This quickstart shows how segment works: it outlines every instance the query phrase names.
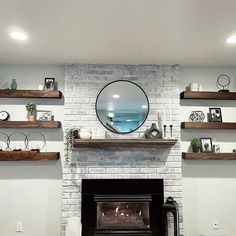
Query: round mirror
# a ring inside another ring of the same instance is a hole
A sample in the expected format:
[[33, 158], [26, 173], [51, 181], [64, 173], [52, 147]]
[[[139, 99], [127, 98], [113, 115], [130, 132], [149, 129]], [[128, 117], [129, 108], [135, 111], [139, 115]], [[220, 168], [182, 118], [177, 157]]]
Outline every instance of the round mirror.
[[98, 117], [103, 126], [113, 132], [118, 133], [129, 133], [134, 131], [140, 127], [145, 121], [148, 115], [149, 111], [149, 102], [147, 96], [141, 87], [134, 83], [129, 81], [124, 80], [120, 80], [108, 84], [101, 90], [97, 98], [96, 103], [96, 112]]

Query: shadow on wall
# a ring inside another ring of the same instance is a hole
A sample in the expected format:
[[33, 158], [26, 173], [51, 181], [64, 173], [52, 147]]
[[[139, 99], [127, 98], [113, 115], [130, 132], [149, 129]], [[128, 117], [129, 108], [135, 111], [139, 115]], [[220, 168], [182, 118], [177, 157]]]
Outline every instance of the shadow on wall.
[[235, 172], [236, 166], [236, 162], [227, 160], [226, 161], [222, 160], [204, 160], [202, 161], [198, 160], [194, 161], [196, 160], [187, 161], [183, 160], [182, 166], [183, 170], [183, 178], [227, 178], [236, 178], [236, 170]]
[[0, 169], [0, 179], [62, 179], [62, 171], [61, 162], [62, 161], [59, 160], [55, 161], [29, 161], [7, 162], [1, 162]]

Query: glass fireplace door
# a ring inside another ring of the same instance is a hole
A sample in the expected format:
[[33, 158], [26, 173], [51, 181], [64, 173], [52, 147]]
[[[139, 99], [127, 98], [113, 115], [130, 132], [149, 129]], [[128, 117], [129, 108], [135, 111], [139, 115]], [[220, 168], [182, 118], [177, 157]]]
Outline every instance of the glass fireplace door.
[[143, 199], [143, 196], [138, 198], [138, 197], [131, 199], [124, 196], [117, 196], [117, 199], [114, 199], [115, 196], [113, 194], [112, 198], [102, 199], [97, 199], [96, 204], [97, 217], [96, 222], [97, 229], [150, 229], [150, 218], [149, 220], [150, 215], [149, 208], [150, 203], [148, 199]]

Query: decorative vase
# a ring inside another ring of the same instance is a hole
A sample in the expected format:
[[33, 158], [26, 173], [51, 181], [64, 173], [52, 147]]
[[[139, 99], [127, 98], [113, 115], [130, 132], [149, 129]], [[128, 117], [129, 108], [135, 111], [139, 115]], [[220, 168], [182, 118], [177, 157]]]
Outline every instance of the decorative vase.
[[194, 145], [192, 145], [192, 148], [193, 152], [197, 153], [198, 151], [199, 153], [200, 147], [201, 146]]
[[17, 88], [17, 84], [16, 79], [12, 79], [11, 88], [11, 90], [16, 90]]
[[155, 123], [152, 123], [151, 127], [147, 130], [146, 129], [145, 136], [147, 138], [151, 138], [155, 139], [156, 138], [160, 138], [162, 137], [162, 133], [161, 132], [157, 127]]
[[79, 135], [80, 138], [83, 139], [91, 139], [92, 135], [92, 132], [88, 130], [82, 130], [84, 129], [80, 130]]
[[36, 120], [35, 117], [35, 115], [33, 114], [29, 114], [28, 117], [28, 121], [33, 122]]

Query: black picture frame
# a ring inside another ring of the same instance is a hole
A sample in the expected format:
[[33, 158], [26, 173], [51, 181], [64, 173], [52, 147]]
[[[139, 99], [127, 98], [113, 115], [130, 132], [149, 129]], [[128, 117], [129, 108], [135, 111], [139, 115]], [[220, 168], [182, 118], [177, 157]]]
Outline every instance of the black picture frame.
[[200, 138], [201, 146], [201, 152], [207, 153], [209, 152], [213, 152], [212, 139], [210, 138]]
[[208, 118], [209, 122], [222, 122], [222, 117], [221, 108], [209, 108], [209, 114]]
[[44, 90], [55, 90], [55, 78], [45, 78], [44, 86]]

